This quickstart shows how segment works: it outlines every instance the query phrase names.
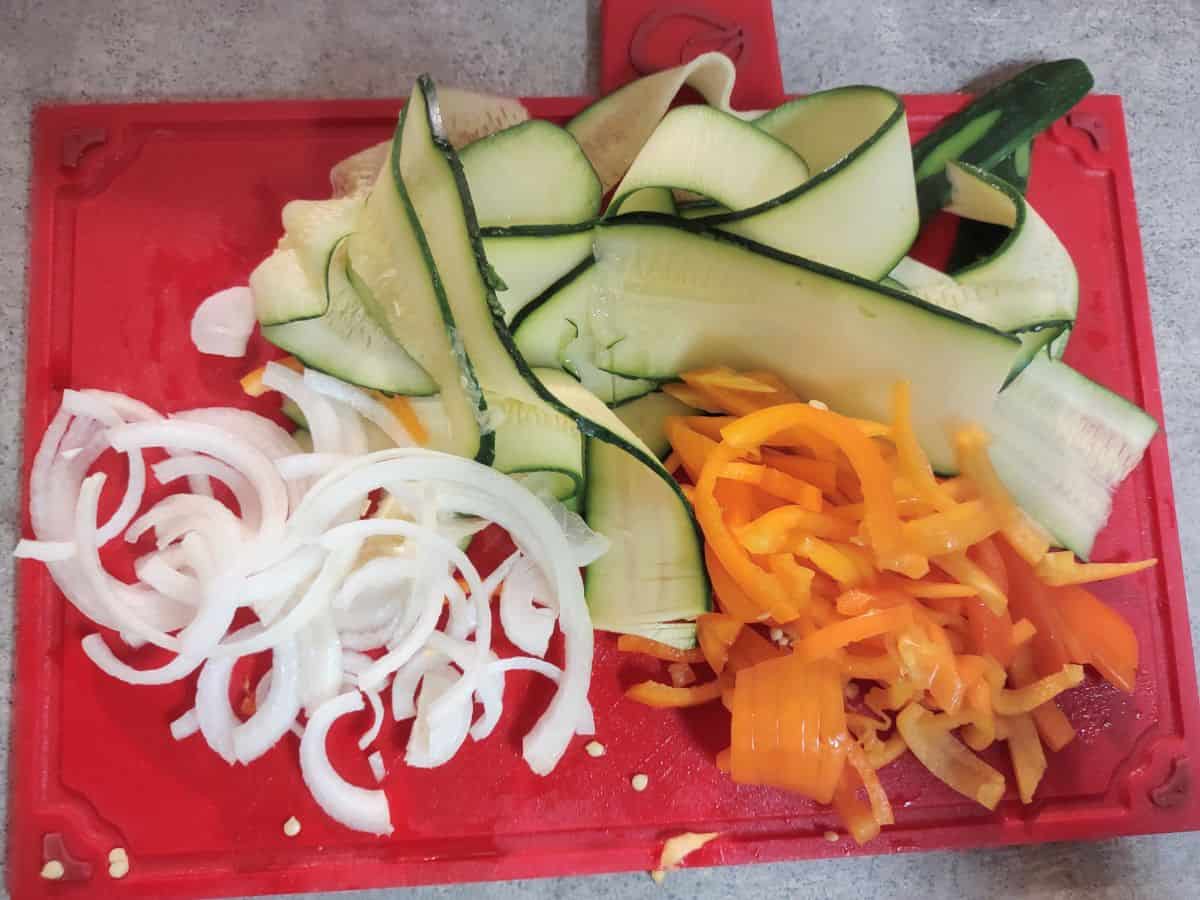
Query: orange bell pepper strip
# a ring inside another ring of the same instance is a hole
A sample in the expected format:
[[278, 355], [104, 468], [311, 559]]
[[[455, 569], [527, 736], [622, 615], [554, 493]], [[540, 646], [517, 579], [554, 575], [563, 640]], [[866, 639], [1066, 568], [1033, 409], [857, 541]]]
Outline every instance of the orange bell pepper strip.
[[[1007, 608], [1007, 596], [1004, 606], [999, 610], [984, 600], [982, 594], [979, 599], [964, 601], [964, 610], [967, 620], [967, 633], [974, 653], [991, 656], [1005, 668], [1012, 660], [1016, 644], [1013, 633], [1013, 620]], [[1002, 555], [994, 539], [988, 539], [977, 544], [968, 551], [968, 557], [975, 560], [987, 580], [993, 583], [998, 591], [1008, 592], [1008, 576]]]
[[1014, 617], [1030, 619], [1036, 630], [1031, 642], [1035, 671], [1040, 677], [1056, 673], [1071, 661], [1064, 642], [1066, 628], [1052, 594], [1052, 589], [1044, 585], [1027, 562], [1006, 542], [996, 542], [1003, 559], [1010, 583], [1009, 602]]
[[813, 536], [804, 536], [796, 547], [796, 553], [812, 562], [818, 569], [832, 578], [842, 587], [850, 587], [861, 584], [864, 580], [863, 572], [857, 560], [833, 545]]
[[837, 466], [829, 460], [804, 457], [778, 450], [765, 448], [761, 451], [763, 463], [798, 480], [815, 485], [825, 496], [832, 496], [837, 490]]
[[[269, 389], [262, 382], [266, 364], [246, 374], [240, 381], [243, 392], [250, 397], [257, 398], [267, 393]], [[286, 367], [297, 373], [302, 373], [304, 369], [303, 363], [295, 357], [289, 355], [273, 361], [278, 364]]]
[[768, 494], [810, 511], [819, 513], [822, 507], [822, 498], [820, 489], [806, 482], [795, 479], [785, 473], [760, 465], [741, 462], [734, 462], [726, 465], [720, 474], [720, 478], [733, 480], [753, 485]]
[[394, 415], [416, 444], [424, 446], [429, 443], [429, 432], [417, 414], [407, 397], [396, 395], [391, 395], [378, 391], [371, 391], [372, 395]]
[[917, 440], [911, 419], [911, 387], [907, 381], [900, 381], [893, 387], [893, 412], [892, 439], [897, 451], [900, 470], [912, 485], [917, 497], [940, 512], [947, 512], [954, 508], [956, 502], [937, 481], [933, 474], [928, 458]]
[[922, 518], [904, 522], [900, 527], [904, 544], [925, 557], [934, 557], [962, 551], [994, 534], [999, 528], [997, 517], [980, 501], [974, 500], [955, 505], [950, 511], [937, 513]]
[[722, 508], [714, 493], [720, 471], [739, 454], [737, 448], [722, 444], [715, 449], [705, 463], [695, 488], [695, 513], [708, 545], [727, 573], [759, 610], [779, 622], [789, 621], [797, 617], [798, 612], [788, 599], [786, 587], [778, 577], [760, 567], [743, 548], [726, 521]]
[[1077, 586], [1051, 588], [1049, 593], [1065, 627], [1064, 639], [1068, 652], [1075, 662], [1092, 665], [1111, 684], [1129, 695], [1134, 691], [1138, 661], [1138, 641], [1133, 629], [1122, 616], [1085, 589]]
[[653, 681], [646, 681], [633, 685], [624, 693], [627, 698], [655, 708], [680, 708], [701, 705], [720, 698], [722, 685], [718, 679], [703, 684], [689, 687], [677, 687]]
[[1047, 768], [1047, 761], [1035, 723], [1030, 715], [1024, 714], [1006, 718], [1005, 723], [1008, 746], [1020, 798], [1024, 805], [1032, 802], [1037, 788]]
[[1019, 648], [1031, 641], [1036, 632], [1035, 626], [1027, 619], [1022, 618], [1013, 624], [1012, 633], [1012, 642], [1015, 648]]
[[1045, 532], [1030, 519], [1013, 500], [996, 473], [987, 454], [988, 436], [978, 427], [968, 427], [959, 430], [954, 437], [956, 455], [961, 472], [974, 483], [981, 497], [995, 512], [1000, 521], [1000, 528], [1009, 543], [1025, 561], [1032, 565], [1037, 563], [1049, 549], [1050, 541]]
[[840, 658], [841, 669], [847, 677], [857, 679], [865, 679], [888, 683], [898, 682], [902, 677], [898, 662], [888, 654], [868, 656], [846, 652]]
[[1006, 610], [1009, 602], [1006, 591], [980, 566], [965, 553], [960, 552], [933, 557], [934, 564], [960, 583], [973, 587], [977, 590], [980, 598], [990, 610], [998, 614]]
[[825, 513], [817, 512], [795, 505], [776, 507], [737, 531], [737, 536], [750, 553], [765, 554], [789, 551], [800, 543], [805, 535], [838, 540], [849, 540], [857, 534], [858, 529], [854, 524]]
[[797, 610], [807, 610], [812, 600], [811, 585], [816, 573], [810, 568], [800, 565], [791, 553], [777, 553], [767, 556], [768, 567], [783, 583], [788, 590], [791, 603]]
[[720, 613], [706, 613], [697, 618], [697, 637], [704, 659], [716, 674], [720, 675], [723, 671], [729, 656], [730, 649], [742, 631], [744, 624], [734, 617]]
[[858, 792], [863, 783], [855, 768], [847, 766], [843, 772], [832, 799], [832, 805], [839, 818], [857, 845], [862, 846], [878, 836], [881, 828], [868, 804], [859, 797]]
[[793, 645], [793, 652], [805, 660], [813, 661], [834, 656], [838, 650], [844, 649], [849, 644], [879, 635], [898, 632], [912, 625], [913, 611], [911, 606], [899, 605], [890, 608], [870, 610], [859, 615], [825, 627], [815, 631]]
[[[1050, 701], [1035, 709], [1031, 714], [1044, 743], [1051, 750], [1057, 752], [1071, 742], [1077, 734], [1070, 722], [1055, 701]], [[1024, 687], [1036, 681], [1036, 674], [1034, 670], [1032, 652], [1028, 646], [1023, 646], [1016, 652], [1010, 671], [1011, 677], [1015, 686]]]
[[706, 391], [687, 384], [676, 382], [672, 382], [662, 385], [662, 391], [690, 407], [712, 413], [718, 413], [723, 412], [721, 405]]
[[618, 649], [623, 652], [642, 654], [664, 661], [672, 663], [700, 663], [706, 661], [704, 653], [698, 648], [683, 650], [640, 635], [623, 634], [618, 637]]
[[743, 628], [729, 650], [725, 667], [728, 673], [735, 675], [743, 669], [755, 666], [760, 663], [788, 655], [784, 650], [769, 640], [754, 628]]
[[978, 588], [968, 585], [952, 582], [926, 581], [910, 581], [898, 579], [898, 588], [913, 597], [933, 600], [978, 598]]
[[715, 444], [722, 442], [721, 429], [734, 421], [736, 417], [723, 415], [707, 415], [705, 416], [688, 416], [668, 417], [668, 419], [675, 419], [694, 432], [707, 438]]
[[759, 608], [745, 593], [729, 574], [716, 556], [711, 547], [706, 545], [705, 550], [706, 566], [716, 599], [722, 612], [742, 622], [750, 622], [765, 621], [768, 617], [768, 613]]
[[866, 508], [864, 519], [873, 548], [881, 568], [900, 572], [912, 578], [919, 578], [928, 571], [927, 559], [905, 548], [891, 482], [891, 474], [876, 445], [859, 431], [852, 421], [831, 412], [819, 410], [804, 404], [787, 404], [748, 415], [722, 430], [725, 442], [739, 449], [759, 447], [781, 431], [797, 426], [808, 428], [835, 442], [847, 458], [858, 478]]
[[747, 373], [739, 373], [726, 366], [690, 370], [681, 376], [686, 384], [708, 390], [716, 390], [725, 389], [745, 392], [774, 394], [778, 392], [775, 387], [755, 378]]
[[996, 739], [996, 718], [992, 707], [990, 686], [986, 682], [981, 680], [970, 687], [967, 691], [965, 703], [971, 721], [963, 728], [962, 736], [964, 741], [972, 750], [981, 751], [990, 746]]
[[1006, 790], [1004, 776], [969, 750], [948, 731], [937, 726], [936, 718], [918, 703], [910, 703], [897, 717], [897, 728], [914, 755], [928, 770], [954, 790], [993, 811]]
[[866, 791], [874, 819], [880, 825], [894, 825], [894, 814], [885, 790], [880, 782], [876, 771], [876, 767], [872, 765], [860, 746], [855, 742], [851, 742], [848, 748], [847, 759], [850, 768], [858, 774]]
[[663, 462], [663, 466], [667, 472], [673, 475], [682, 467], [682, 460], [678, 453], [672, 450]]
[[991, 655], [1002, 667], [1007, 667], [1011, 661], [1016, 648], [1013, 632], [1013, 622], [1007, 610], [999, 614], [994, 613], [980, 598], [967, 598], [963, 605], [967, 626], [967, 636], [972, 652], [982, 655]]
[[928, 614], [921, 611], [915, 611], [914, 624], [899, 635], [896, 644], [901, 661], [901, 669], [916, 686], [927, 691], [940, 708], [949, 713], [956, 713], [961, 706], [965, 688], [957, 669], [954, 650], [942, 628], [930, 620]]
[[674, 454], [678, 456], [688, 477], [694, 482], [698, 481], [705, 462], [717, 446], [717, 442], [689, 428], [682, 417], [670, 416], [664, 420], [665, 432]]
[[1084, 678], [1084, 671], [1082, 665], [1068, 664], [1059, 672], [1042, 678], [1024, 687], [1013, 689], [1002, 689], [992, 692], [993, 707], [998, 714], [1005, 716], [1014, 716], [1031, 712], [1038, 707], [1058, 696], [1062, 692], [1080, 684]]
[[1125, 563], [1079, 563], [1071, 551], [1048, 552], [1036, 565], [1035, 570], [1039, 578], [1047, 585], [1054, 586], [1076, 585], [1115, 578], [1139, 572], [1153, 567], [1158, 562], [1155, 558]]

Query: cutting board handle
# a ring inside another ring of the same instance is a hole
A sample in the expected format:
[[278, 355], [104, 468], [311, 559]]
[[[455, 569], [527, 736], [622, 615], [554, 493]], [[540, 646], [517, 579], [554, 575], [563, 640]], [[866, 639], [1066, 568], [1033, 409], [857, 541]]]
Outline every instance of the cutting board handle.
[[684, 63], [705, 51], [722, 51], [733, 60], [739, 72], [732, 103], [738, 109], [773, 107], [783, 99], [782, 80], [771, 0], [610, 0], [603, 0], [601, 7], [601, 60], [600, 91], [606, 94], [643, 75]]

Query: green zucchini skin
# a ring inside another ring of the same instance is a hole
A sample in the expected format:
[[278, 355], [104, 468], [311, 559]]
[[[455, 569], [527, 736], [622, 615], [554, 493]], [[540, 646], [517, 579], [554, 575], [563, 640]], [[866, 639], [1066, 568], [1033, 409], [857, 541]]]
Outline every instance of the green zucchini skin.
[[[953, 274], [995, 253], [1008, 236], [1008, 229], [993, 224], [964, 219], [959, 224], [946, 270]], [[991, 172], [1017, 189], [1023, 196], [1026, 192], [1032, 173], [1032, 141], [1027, 141], [998, 163]]]
[[913, 163], [915, 169], [920, 216], [923, 223], [944, 206], [949, 195], [949, 183], [944, 173], [945, 163], [954, 159], [969, 163], [986, 171], [993, 171], [1019, 148], [1071, 109], [1093, 86], [1094, 80], [1085, 63], [1078, 59], [1063, 59], [1034, 65], [983, 95], [947, 119], [913, 147]]

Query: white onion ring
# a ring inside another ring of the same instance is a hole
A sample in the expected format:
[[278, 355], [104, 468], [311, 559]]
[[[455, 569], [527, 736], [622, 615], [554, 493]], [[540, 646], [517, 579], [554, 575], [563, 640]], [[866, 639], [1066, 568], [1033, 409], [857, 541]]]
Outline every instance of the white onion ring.
[[363, 698], [357, 691], [350, 691], [330, 700], [317, 709], [309, 719], [300, 745], [300, 761], [303, 778], [318, 805], [332, 818], [352, 829], [379, 835], [392, 834], [392, 828], [387, 798], [382, 790], [369, 790], [348, 783], [337, 774], [328, 757], [326, 746], [327, 735], [334, 722], [343, 716], [363, 709]]
[[360, 415], [378, 427], [398, 447], [411, 447], [416, 443], [395, 415], [382, 404], [360, 388], [351, 385], [312, 369], [306, 369], [303, 376], [304, 383], [318, 393], [349, 406]]
[[267, 692], [260, 698], [256, 686], [256, 708], [254, 714], [234, 728], [232, 737], [234, 752], [238, 761], [246, 764], [262, 756], [286, 734], [296, 720], [301, 708], [299, 689], [299, 659], [295, 641], [285, 639], [272, 649], [272, 667], [258, 684]]

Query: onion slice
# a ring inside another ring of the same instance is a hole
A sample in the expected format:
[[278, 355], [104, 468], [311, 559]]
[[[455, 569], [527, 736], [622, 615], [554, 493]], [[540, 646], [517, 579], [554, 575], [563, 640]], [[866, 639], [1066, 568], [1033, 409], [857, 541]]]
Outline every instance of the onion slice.
[[198, 351], [205, 354], [239, 359], [245, 355], [248, 342], [256, 323], [253, 295], [249, 287], [239, 286], [219, 291], [201, 302], [191, 320], [190, 333], [192, 342]]
[[363, 698], [357, 691], [350, 691], [325, 702], [310, 717], [301, 740], [300, 761], [303, 778], [318, 805], [332, 818], [352, 829], [379, 835], [387, 835], [393, 832], [387, 798], [382, 790], [369, 790], [351, 784], [338, 776], [327, 755], [326, 740], [330, 729], [337, 719], [363, 709]]

